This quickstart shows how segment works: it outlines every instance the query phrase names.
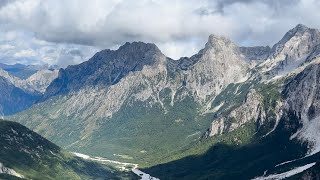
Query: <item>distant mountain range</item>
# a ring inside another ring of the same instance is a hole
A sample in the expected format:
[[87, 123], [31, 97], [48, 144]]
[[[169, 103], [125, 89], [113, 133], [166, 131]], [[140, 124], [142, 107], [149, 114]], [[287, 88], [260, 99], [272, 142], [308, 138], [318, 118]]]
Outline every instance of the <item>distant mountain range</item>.
[[60, 68], [56, 65], [33, 65], [15, 64], [12, 65], [0, 63], [0, 69], [2, 69], [8, 72], [8, 73], [21, 79], [26, 79], [30, 77], [30, 76], [34, 74], [38, 71], [41, 70], [49, 69], [51, 70], [58, 69]]
[[320, 110], [320, 57], [320, 31], [299, 24], [285, 34], [283, 38], [272, 47], [240, 47], [226, 37], [210, 35], [204, 48], [195, 55], [174, 60], [164, 55], [155, 44], [139, 42], [127, 43], [116, 50], [102, 50], [85, 62], [62, 69], [56, 74], [43, 78], [43, 74], [20, 81], [0, 74], [5, 82], [3, 86], [17, 88], [25, 93], [36, 92], [36, 100], [24, 100], [34, 104], [30, 108], [6, 118], [19, 122], [40, 134], [67, 150], [123, 161], [137, 163], [153, 176], [162, 179], [270, 179], [275, 177], [312, 178], [318, 177], [320, 143], [319, 124]]
[[[0, 115], [6, 115], [15, 113], [23, 110], [29, 107], [41, 98], [47, 87], [58, 75], [59, 69], [45, 69], [45, 66], [27, 66], [18, 64], [14, 65], [10, 65], [0, 64], [0, 89], [1, 87], [0, 96]], [[24, 77], [29, 76], [25, 79], [14, 76], [18, 74]]]

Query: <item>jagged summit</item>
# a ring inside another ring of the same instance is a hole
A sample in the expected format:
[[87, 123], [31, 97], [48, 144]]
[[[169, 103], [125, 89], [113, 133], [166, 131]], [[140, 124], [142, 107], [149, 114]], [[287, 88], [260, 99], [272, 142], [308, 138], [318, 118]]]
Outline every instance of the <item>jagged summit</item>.
[[307, 26], [300, 24], [299, 23], [296, 27], [288, 31], [281, 40], [272, 47], [272, 52], [274, 52], [270, 55], [274, 58], [278, 56], [288, 56], [287, 59], [296, 59], [306, 55], [307, 54], [311, 52], [314, 47], [320, 43], [320, 34], [319, 30], [315, 29], [309, 28]]
[[213, 62], [216, 64], [217, 68], [221, 68], [219, 66], [220, 63], [230, 67], [232, 63], [235, 66], [242, 65], [246, 64], [243, 57], [242, 58], [241, 53], [239, 47], [240, 46], [238, 46], [228, 38], [224, 36], [215, 35], [211, 34], [213, 35], [210, 35], [204, 49], [200, 50], [200, 52], [196, 55], [190, 58], [198, 58], [203, 61]]
[[287, 32], [280, 41], [273, 46], [266, 61], [258, 66], [263, 67], [263, 72], [268, 72], [267, 78], [271, 78], [277, 75], [283, 76], [300, 66], [304, 63], [312, 59], [317, 56], [319, 51], [317, 49], [320, 42], [320, 31], [316, 29], [310, 28], [302, 24], [298, 24], [297, 26]]
[[314, 36], [318, 35], [319, 37], [319, 30], [311, 28], [308, 27], [302, 24], [299, 24], [292, 29], [287, 32], [280, 42], [285, 42], [289, 40], [294, 37], [300, 37], [305, 35], [306, 34], [312, 34], [310, 35]]
[[296, 25], [294, 28], [293, 28], [288, 31], [282, 39], [282, 40], [286, 40], [292, 38], [294, 36], [301, 36], [305, 33], [307, 32], [312, 33], [318, 31], [317, 29], [310, 28], [305, 25], [301, 24]]
[[116, 50], [103, 50], [97, 53], [91, 58], [87, 61], [77, 65], [70, 66], [65, 69], [60, 71], [59, 76], [47, 89], [45, 96], [45, 98], [50, 96], [72, 91], [76, 91], [84, 87], [103, 86], [108, 86], [113, 85], [120, 81], [124, 77], [129, 74], [129, 72], [141, 71], [144, 66], [154, 66], [162, 62], [166, 58], [155, 44], [139, 42], [133, 42], [131, 43], [127, 42]]
[[153, 56], [158, 55], [163, 55], [159, 48], [154, 44], [153, 43], [135, 42], [129, 43], [131, 42], [126, 42], [125, 44], [121, 46], [116, 50], [111, 50], [109, 49], [103, 50], [97, 53], [91, 58], [86, 62], [85, 62], [81, 64], [85, 64], [90, 61], [129, 61], [138, 60], [139, 63], [143, 60], [149, 61], [149, 60], [153, 59]]
[[297, 24], [292, 30], [300, 31], [304, 31], [310, 29], [310, 28], [303, 24]]
[[161, 53], [160, 49], [153, 43], [146, 43], [139, 41], [137, 42], [126, 42], [124, 45], [120, 46], [118, 50], [116, 51], [124, 51], [122, 50], [127, 51], [151, 51], [157, 53]]
[[208, 42], [207, 42], [205, 47], [208, 48], [214, 48], [218, 50], [222, 50], [228, 47], [229, 47], [233, 46], [232, 47], [236, 46], [230, 39], [224, 36], [211, 34], [208, 38]]

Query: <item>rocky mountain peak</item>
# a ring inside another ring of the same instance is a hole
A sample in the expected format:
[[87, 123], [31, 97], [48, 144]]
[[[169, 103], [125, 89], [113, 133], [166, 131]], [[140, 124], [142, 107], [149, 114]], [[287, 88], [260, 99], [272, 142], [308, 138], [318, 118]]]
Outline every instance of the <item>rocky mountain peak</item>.
[[112, 62], [117, 63], [123, 63], [127, 64], [130, 63], [144, 65], [150, 65], [156, 62], [157, 57], [164, 56], [160, 50], [156, 45], [151, 43], [137, 42], [133, 42], [131, 43], [127, 42], [116, 50], [103, 50], [97, 53], [87, 62], [81, 63], [84, 64], [108, 64]]
[[319, 54], [318, 46], [320, 43], [320, 31], [316, 29], [310, 28], [302, 24], [298, 24], [297, 26], [287, 32], [280, 41], [273, 46], [268, 57], [266, 61], [259, 66], [264, 67], [264, 71], [268, 72], [268, 77], [266, 78], [271, 78], [277, 75], [283, 76], [290, 72], [301, 65], [306, 61], [310, 61]]
[[283, 58], [292, 59], [298, 59], [303, 57], [310, 53], [313, 49], [314, 47], [320, 43], [320, 34], [319, 30], [315, 29], [309, 28], [307, 26], [300, 24], [299, 23], [296, 27], [287, 32], [284, 36], [278, 43], [273, 46], [272, 51], [273, 53], [271, 54], [272, 58], [280, 58], [285, 59]]
[[119, 82], [120, 80], [131, 72], [140, 71], [142, 70], [144, 66], [155, 66], [163, 62], [166, 58], [155, 44], [139, 42], [133, 42], [131, 43], [127, 42], [116, 50], [104, 50], [97, 53], [91, 58], [87, 61], [77, 65], [67, 67], [65, 70], [61, 70], [58, 77], [48, 88], [45, 97], [72, 91], [76, 91], [84, 87], [104, 86], [108, 86], [113, 85]]
[[292, 29], [287, 32], [280, 42], [285, 42], [289, 40], [294, 37], [297, 37], [302, 36], [306, 33], [308, 34], [312, 34], [319, 33], [317, 29], [313, 29], [306, 26], [302, 24], [299, 24]]
[[146, 43], [142, 42], [138, 41], [140, 42], [135, 42], [129, 43], [131, 42], [126, 42], [124, 45], [120, 46], [118, 50], [117, 51], [134, 52], [152, 52], [156, 54], [161, 53], [160, 49], [154, 44], [152, 43]]
[[[202, 60], [202, 63], [208, 63], [212, 65], [212, 61], [217, 62], [215, 63], [220, 62], [224, 64], [228, 61], [232, 61], [233, 59], [242, 60], [240, 56], [240, 54], [239, 47], [235, 44], [229, 39], [223, 36], [211, 34], [208, 38], [208, 40], [203, 49], [202, 49], [196, 54], [189, 58], [187, 57], [183, 57], [176, 61], [172, 61], [170, 62], [179, 68], [177, 69], [185, 70], [189, 69], [198, 62]], [[227, 56], [232, 56], [232, 58], [227, 58]]]
[[291, 30], [293, 31], [298, 32], [303, 32], [309, 30], [310, 28], [305, 25], [301, 24], [297, 24], [299, 25], [295, 25], [297, 26]]
[[231, 40], [226, 37], [218, 35], [211, 34], [208, 39], [208, 43], [207, 41], [205, 48], [208, 49], [214, 48], [215, 49], [218, 51], [220, 51], [224, 49], [232, 47], [232, 48], [236, 46]]
[[241, 64], [245, 63], [244, 59], [241, 55], [239, 47], [233, 42], [229, 39], [223, 36], [213, 35], [214, 34], [210, 35], [204, 49], [201, 50], [198, 54], [190, 58], [198, 58], [203, 61], [207, 61], [211, 62], [227, 64], [234, 62], [238, 62]]

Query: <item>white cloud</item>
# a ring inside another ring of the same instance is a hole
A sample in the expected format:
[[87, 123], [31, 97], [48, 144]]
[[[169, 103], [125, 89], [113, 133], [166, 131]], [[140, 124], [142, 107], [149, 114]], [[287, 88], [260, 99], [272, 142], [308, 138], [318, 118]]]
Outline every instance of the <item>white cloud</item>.
[[4, 34], [4, 36], [0, 36], [0, 62], [2, 63], [15, 64], [13, 63], [32, 64], [57, 64], [63, 67], [67, 66], [67, 65], [79, 63], [86, 60], [91, 57], [94, 53], [98, 51], [99, 49], [91, 46], [87, 46], [67, 43], [54, 43], [45, 41], [37, 38], [28, 33], [25, 33], [20, 31], [4, 32], [0, 30], [0, 34]]
[[30, 49], [26, 50], [22, 50], [18, 52], [17, 51], [14, 55], [14, 57], [22, 58], [26, 58], [33, 57], [37, 55], [36, 52]]
[[[5, 35], [0, 37], [0, 43], [14, 42], [20, 45], [14, 44], [16, 52], [27, 49], [31, 49], [37, 53], [36, 61], [48, 63], [60, 63], [64, 65], [81, 62], [95, 50], [116, 47], [128, 41], [139, 41], [152, 42], [158, 45], [163, 52], [170, 57], [177, 58], [181, 56], [189, 56], [195, 53], [203, 47], [209, 35], [213, 33], [227, 36], [240, 45], [272, 45], [284, 35], [284, 33], [300, 22], [311, 27], [320, 28], [320, 21], [315, 20], [320, 18], [320, 2], [316, 0], [198, 0], [107, 0], [44, 0], [16, 0], [0, 4], [0, 29]], [[84, 56], [73, 55], [66, 53], [75, 48], [83, 52]], [[45, 48], [53, 49], [52, 53], [46, 53]], [[25, 42], [26, 38], [32, 42]]]
[[9, 44], [0, 44], [0, 49], [1, 51], [5, 51], [9, 50], [14, 49], [14, 46]]

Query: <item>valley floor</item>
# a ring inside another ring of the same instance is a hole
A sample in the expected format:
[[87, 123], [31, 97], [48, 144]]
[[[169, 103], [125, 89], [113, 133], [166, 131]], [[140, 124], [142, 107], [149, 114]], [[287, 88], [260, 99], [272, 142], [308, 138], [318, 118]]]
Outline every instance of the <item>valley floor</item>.
[[157, 178], [153, 177], [150, 175], [141, 171], [142, 170], [136, 169], [138, 168], [138, 164], [128, 163], [111, 160], [105, 159], [107, 158], [97, 157], [91, 157], [87, 155], [79, 153], [74, 152], [72, 153], [78, 157], [82, 158], [86, 160], [90, 160], [99, 162], [105, 164], [103, 163], [111, 164], [116, 167], [123, 171], [130, 171], [130, 170], [135, 174], [140, 177], [141, 177], [141, 180], [160, 180]]

